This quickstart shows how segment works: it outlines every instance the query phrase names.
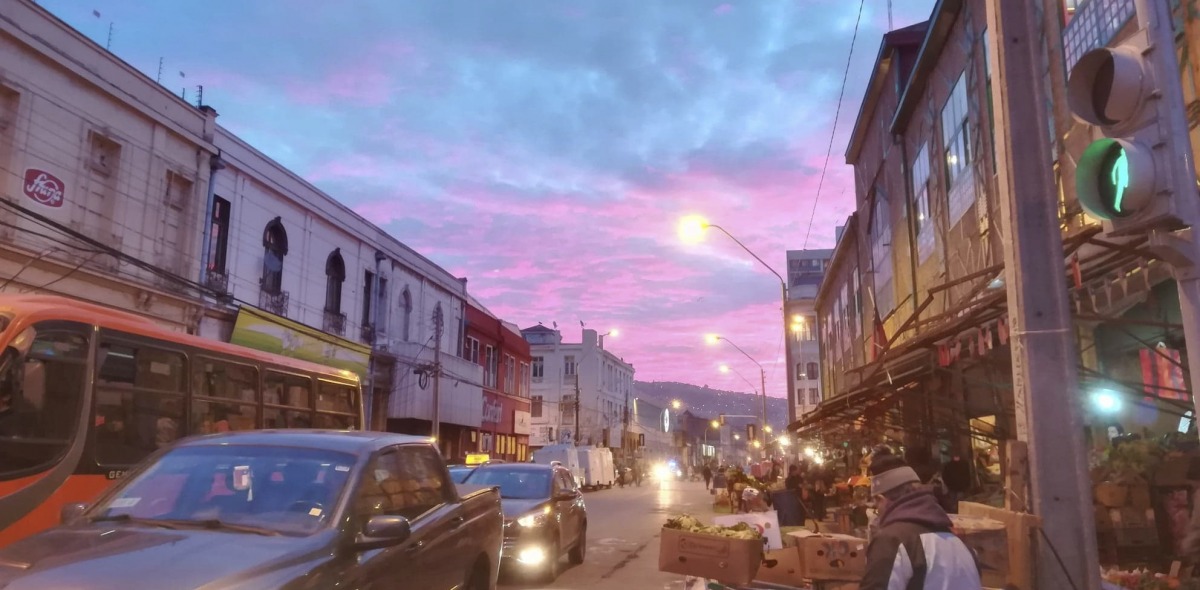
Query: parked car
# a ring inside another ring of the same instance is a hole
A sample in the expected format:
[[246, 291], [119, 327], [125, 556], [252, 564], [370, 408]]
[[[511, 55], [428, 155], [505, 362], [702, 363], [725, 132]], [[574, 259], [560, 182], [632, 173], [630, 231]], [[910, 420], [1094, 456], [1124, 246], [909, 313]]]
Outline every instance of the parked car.
[[463, 483], [468, 476], [475, 470], [477, 466], [471, 465], [450, 465], [448, 468], [452, 481], [457, 484]]
[[466, 484], [498, 486], [505, 520], [504, 555], [505, 564], [519, 570], [537, 574], [542, 581], [549, 582], [558, 577], [560, 564], [564, 551], [572, 564], [581, 564], [585, 560], [588, 517], [584, 499], [570, 471], [561, 465], [522, 464], [489, 464], [478, 468], [466, 479]]
[[19, 590], [47, 588], [112, 589], [157, 587], [179, 589], [218, 588], [244, 590], [287, 588], [409, 588], [490, 590], [496, 586], [503, 535], [499, 492], [492, 486], [461, 493], [452, 482], [441, 456], [428, 438], [369, 432], [283, 430], [226, 433], [187, 439], [154, 454], [89, 507], [76, 503], [62, 508], [63, 525], [0, 549], [0, 589]]

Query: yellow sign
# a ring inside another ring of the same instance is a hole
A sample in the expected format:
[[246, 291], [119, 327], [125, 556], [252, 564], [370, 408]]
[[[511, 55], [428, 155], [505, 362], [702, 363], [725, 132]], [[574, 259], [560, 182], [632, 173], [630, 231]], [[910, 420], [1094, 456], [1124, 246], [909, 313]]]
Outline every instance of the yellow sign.
[[467, 454], [466, 459], [466, 465], [480, 465], [486, 463], [490, 460], [490, 456], [487, 454], [475, 453]]

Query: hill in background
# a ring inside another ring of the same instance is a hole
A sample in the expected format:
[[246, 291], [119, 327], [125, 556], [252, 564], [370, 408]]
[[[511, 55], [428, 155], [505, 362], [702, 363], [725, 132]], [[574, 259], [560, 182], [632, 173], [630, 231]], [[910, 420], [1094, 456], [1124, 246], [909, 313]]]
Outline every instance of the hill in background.
[[[719, 414], [760, 416], [762, 411], [762, 399], [759, 395], [713, 389], [709, 387], [673, 382], [643, 382], [637, 381], [634, 385], [635, 397], [646, 399], [652, 403], [666, 408], [674, 400], [680, 400], [684, 405], [684, 409], [690, 410], [693, 414], [707, 418], [716, 418]], [[767, 397], [767, 409], [768, 423], [776, 430], [787, 426], [787, 399]]]

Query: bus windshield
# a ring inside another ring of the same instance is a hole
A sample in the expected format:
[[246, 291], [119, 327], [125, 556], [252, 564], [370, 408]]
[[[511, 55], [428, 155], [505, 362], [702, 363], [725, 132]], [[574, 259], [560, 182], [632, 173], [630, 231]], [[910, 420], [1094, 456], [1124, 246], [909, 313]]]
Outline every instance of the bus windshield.
[[86, 333], [66, 325], [43, 324], [26, 330], [14, 338], [0, 353], [0, 480], [33, 474], [50, 466], [65, 452], [76, 434], [82, 397], [86, 380], [86, 364], [88, 345]]

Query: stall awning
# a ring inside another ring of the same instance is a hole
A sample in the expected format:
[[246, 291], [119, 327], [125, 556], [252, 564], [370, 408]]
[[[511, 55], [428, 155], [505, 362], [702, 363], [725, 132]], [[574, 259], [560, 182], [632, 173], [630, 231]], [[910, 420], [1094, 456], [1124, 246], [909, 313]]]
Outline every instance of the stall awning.
[[250, 306], [241, 306], [231, 336], [231, 343], [245, 347], [353, 372], [365, 381], [368, 377], [371, 349], [363, 345], [319, 331], [313, 328]]

